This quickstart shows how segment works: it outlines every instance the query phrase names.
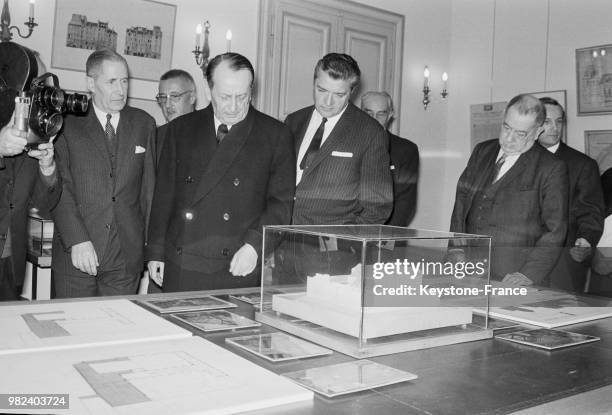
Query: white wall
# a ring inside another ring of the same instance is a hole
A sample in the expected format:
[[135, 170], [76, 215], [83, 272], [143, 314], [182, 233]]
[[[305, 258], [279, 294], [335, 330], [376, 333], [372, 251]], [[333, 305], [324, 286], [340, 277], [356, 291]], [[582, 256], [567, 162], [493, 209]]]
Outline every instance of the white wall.
[[[177, 5], [173, 51], [171, 67], [187, 70], [196, 80], [198, 91], [198, 107], [207, 106], [203, 93], [205, 87], [202, 72], [196, 64], [192, 52], [195, 45], [195, 28], [197, 24], [209, 20], [212, 26], [209, 40], [212, 56], [226, 51], [225, 35], [228, 28], [233, 32], [232, 50], [243, 54], [256, 64], [257, 54], [258, 10], [259, 0], [225, 0], [221, 1], [203, 0], [163, 0], [163, 2]], [[36, 2], [35, 18], [39, 25], [29, 39], [12, 38], [15, 42], [39, 52], [43, 61], [47, 65], [47, 69], [59, 75], [60, 84], [63, 88], [79, 90], [85, 90], [84, 61], [82, 72], [56, 69], [50, 66], [52, 49], [53, 22], [55, 11], [55, 0], [46, 0]], [[157, 92], [157, 82], [151, 81], [133, 80], [130, 85], [130, 96], [145, 99], [153, 99]], [[18, 25], [27, 20], [28, 4], [25, 0], [14, 0], [10, 2], [11, 21], [12, 25]], [[124, 0], [134, 2], [143, 0]]]

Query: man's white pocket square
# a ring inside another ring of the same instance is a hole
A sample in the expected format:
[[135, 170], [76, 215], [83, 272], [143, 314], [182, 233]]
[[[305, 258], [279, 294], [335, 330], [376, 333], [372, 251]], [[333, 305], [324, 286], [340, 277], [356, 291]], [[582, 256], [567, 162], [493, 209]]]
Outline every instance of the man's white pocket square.
[[352, 152], [348, 152], [332, 151], [331, 155], [337, 157], [345, 157], [349, 158], [353, 157], [353, 153]]
[[139, 154], [144, 153], [146, 152], [146, 148], [142, 147], [143, 146], [136, 145], [135, 150], [135, 154]]

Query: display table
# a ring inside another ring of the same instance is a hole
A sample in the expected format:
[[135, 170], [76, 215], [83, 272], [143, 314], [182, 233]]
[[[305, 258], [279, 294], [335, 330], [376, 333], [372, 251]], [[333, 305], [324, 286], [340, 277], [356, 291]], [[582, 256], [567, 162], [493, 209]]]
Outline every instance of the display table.
[[[416, 374], [420, 377], [415, 380], [331, 399], [316, 395], [312, 403], [280, 407], [249, 413], [258, 415], [281, 414], [319, 414], [323, 415], [358, 414], [505, 414], [565, 398], [568, 406], [572, 405], [572, 395], [579, 402], [581, 393], [612, 384], [612, 318], [562, 327], [567, 330], [601, 337], [601, 341], [551, 352], [544, 351], [522, 345], [491, 339], [369, 358], [374, 361]], [[259, 328], [209, 334], [193, 331], [198, 335], [277, 374], [349, 361], [354, 358], [335, 352], [327, 356], [280, 363], [271, 363], [225, 343], [225, 338], [277, 330], [265, 325]], [[250, 304], [230, 299], [238, 305], [234, 312], [253, 319], [254, 309]], [[205, 294], [247, 293], [254, 290], [241, 290], [209, 291]], [[132, 300], [144, 299], [146, 296], [130, 296]], [[608, 399], [605, 394], [595, 394], [602, 399]], [[176, 296], [194, 296], [193, 292]], [[165, 296], [159, 293], [145, 298]], [[69, 301], [83, 301], [96, 299], [79, 299]]]

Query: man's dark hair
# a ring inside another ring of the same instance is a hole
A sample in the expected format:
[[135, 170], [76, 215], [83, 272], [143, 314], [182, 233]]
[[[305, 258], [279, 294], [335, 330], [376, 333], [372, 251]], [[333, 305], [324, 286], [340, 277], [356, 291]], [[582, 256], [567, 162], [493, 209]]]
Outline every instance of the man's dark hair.
[[195, 83], [193, 77], [187, 72], [183, 70], [179, 69], [171, 69], [163, 74], [160, 78], [160, 81], [168, 80], [173, 79], [180, 79], [185, 82], [191, 85], [195, 90]]
[[237, 71], [246, 69], [250, 72], [252, 77], [251, 86], [252, 87], [254, 80], [254, 70], [250, 61], [242, 55], [237, 53], [228, 52], [216, 56], [210, 61], [207, 67], [205, 76], [211, 91], [214, 85], [213, 78], [214, 71], [219, 64], [226, 61], [232, 71]]
[[555, 106], [559, 107], [561, 111], [563, 120], [565, 120], [565, 111], [563, 107], [558, 101], [550, 97], [542, 97], [544, 98], [540, 98], [540, 100], [544, 105], [548, 105]]
[[101, 66], [102, 66], [103, 62], [107, 61], [122, 62], [129, 71], [128, 66], [126, 59], [121, 55], [113, 50], [104, 48], [105, 49], [99, 49], [90, 54], [86, 62], [86, 73], [88, 77], [93, 77], [97, 76]]
[[359, 84], [361, 72], [357, 63], [350, 55], [338, 53], [329, 53], [319, 60], [316, 65], [314, 71], [314, 79], [317, 80], [318, 72], [321, 71], [327, 73], [331, 78], [336, 80], [338, 79], [350, 81], [351, 90], [352, 89]]
[[535, 126], [539, 127], [543, 124], [546, 117], [546, 113], [544, 105], [539, 99], [529, 94], [519, 94], [510, 100], [506, 107], [504, 115], [507, 113], [510, 108], [514, 108], [522, 115], [535, 115]]

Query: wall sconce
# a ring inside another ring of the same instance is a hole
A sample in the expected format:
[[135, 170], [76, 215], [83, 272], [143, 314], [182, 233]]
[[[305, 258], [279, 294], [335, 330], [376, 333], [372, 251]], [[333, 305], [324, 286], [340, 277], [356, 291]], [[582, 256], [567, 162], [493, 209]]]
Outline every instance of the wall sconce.
[[10, 26], [10, 15], [8, 3], [8, 0], [4, 0], [2, 11], [0, 17], [0, 40], [3, 42], [11, 41], [12, 35], [11, 31], [15, 29], [18, 35], [22, 38], [26, 38], [30, 37], [34, 29], [37, 25], [34, 20], [34, 8], [35, 0], [29, 0], [29, 16], [28, 21], [24, 23], [28, 28], [28, 32], [25, 36], [21, 34], [19, 27], [15, 26]]
[[429, 82], [430, 72], [427, 66], [425, 66], [424, 71], [424, 78], [423, 97], [423, 101], [424, 109], [427, 109], [427, 107], [430, 101], [429, 96], [430, 90], [429, 86]]
[[[204, 75], [205, 75], [207, 66], [208, 66], [210, 54], [209, 41], [209, 30], [211, 26], [208, 20], [203, 24], [198, 24], [196, 28], [196, 41], [195, 48], [192, 52], [195, 57], [196, 64], [200, 66]], [[204, 42], [200, 50], [201, 36], [203, 27], [204, 29]]]
[[[422, 102], [425, 110], [427, 109], [429, 103], [431, 102], [429, 94], [430, 94], [431, 90], [429, 86], [430, 72], [427, 65], [425, 66], [423, 74], [424, 78], [423, 94], [423, 98]], [[445, 99], [448, 95], [447, 83], [448, 79], [448, 75], [445, 71], [442, 75], [443, 87], [442, 92], [439, 94]]]
[[443, 89], [441, 93], [442, 98], [444, 98], [444, 99], [448, 96], [447, 87], [448, 76], [447, 72], [443, 72], [442, 77], [443, 85]]

